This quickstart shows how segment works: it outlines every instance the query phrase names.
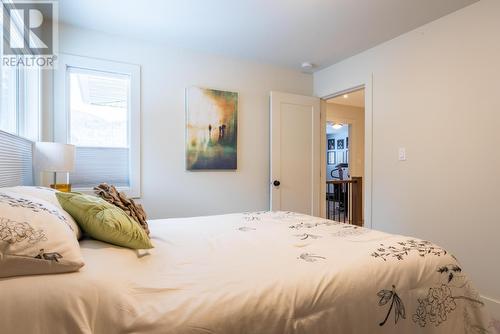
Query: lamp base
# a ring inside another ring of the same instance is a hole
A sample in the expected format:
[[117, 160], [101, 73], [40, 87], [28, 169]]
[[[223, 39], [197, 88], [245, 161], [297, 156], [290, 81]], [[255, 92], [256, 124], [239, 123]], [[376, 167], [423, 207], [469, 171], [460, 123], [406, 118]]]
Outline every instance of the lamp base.
[[50, 188], [63, 192], [71, 192], [71, 184], [52, 184], [51, 183]]

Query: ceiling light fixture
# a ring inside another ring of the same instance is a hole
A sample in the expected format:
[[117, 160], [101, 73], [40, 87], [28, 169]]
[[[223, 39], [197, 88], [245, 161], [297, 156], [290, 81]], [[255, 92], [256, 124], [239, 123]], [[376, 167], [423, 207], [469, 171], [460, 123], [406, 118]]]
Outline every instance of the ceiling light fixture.
[[301, 68], [305, 71], [309, 71], [313, 69], [314, 68], [314, 64], [310, 62], [304, 62], [301, 64]]
[[348, 94], [344, 94], [343, 97], [344, 99], [348, 99], [349, 97], [349, 95]]
[[336, 130], [340, 129], [344, 126], [342, 124], [336, 123], [334, 124], [333, 124], [332, 128]]

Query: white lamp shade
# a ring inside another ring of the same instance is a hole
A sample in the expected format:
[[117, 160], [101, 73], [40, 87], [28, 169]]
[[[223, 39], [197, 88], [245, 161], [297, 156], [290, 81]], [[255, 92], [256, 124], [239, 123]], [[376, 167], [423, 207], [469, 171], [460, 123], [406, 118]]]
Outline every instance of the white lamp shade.
[[73, 145], [49, 142], [35, 142], [34, 163], [35, 169], [39, 172], [70, 172], [74, 170], [75, 158], [75, 146]]

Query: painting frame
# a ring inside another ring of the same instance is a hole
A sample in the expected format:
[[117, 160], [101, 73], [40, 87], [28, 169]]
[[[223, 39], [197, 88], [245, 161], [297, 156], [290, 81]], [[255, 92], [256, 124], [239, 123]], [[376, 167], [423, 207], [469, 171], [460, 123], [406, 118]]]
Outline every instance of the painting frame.
[[344, 139], [337, 139], [336, 145], [338, 150], [343, 150], [344, 148]]
[[335, 138], [328, 138], [327, 140], [327, 144], [328, 150], [335, 150]]
[[186, 87], [185, 96], [185, 143], [186, 171], [231, 170], [237, 170], [238, 164], [238, 122], [239, 92], [195, 86]]

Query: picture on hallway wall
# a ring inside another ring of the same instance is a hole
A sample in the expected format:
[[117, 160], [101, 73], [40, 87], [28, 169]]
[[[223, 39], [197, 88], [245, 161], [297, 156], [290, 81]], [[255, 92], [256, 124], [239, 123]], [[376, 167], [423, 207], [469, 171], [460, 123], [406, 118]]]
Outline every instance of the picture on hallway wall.
[[340, 150], [344, 149], [344, 139], [338, 139], [337, 142], [337, 149], [341, 149]]
[[334, 150], [335, 148], [335, 139], [328, 139], [328, 150]]
[[191, 87], [186, 90], [186, 166], [187, 170], [235, 170], [237, 167], [237, 124], [238, 102], [238, 93], [218, 90], [195, 87]]

